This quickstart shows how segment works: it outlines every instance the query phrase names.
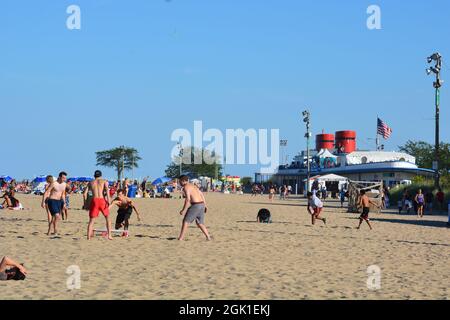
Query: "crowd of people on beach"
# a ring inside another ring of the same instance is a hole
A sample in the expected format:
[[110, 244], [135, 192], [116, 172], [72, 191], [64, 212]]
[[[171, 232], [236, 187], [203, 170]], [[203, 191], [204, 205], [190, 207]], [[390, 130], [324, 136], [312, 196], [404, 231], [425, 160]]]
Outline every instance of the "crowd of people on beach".
[[420, 188], [414, 196], [406, 189], [403, 194], [401, 199], [398, 202], [398, 211], [401, 215], [405, 210], [408, 215], [412, 209], [421, 219], [426, 212], [431, 215], [433, 214], [433, 210], [443, 212], [446, 210], [445, 205], [445, 195], [441, 188], [434, 194], [431, 189], [424, 191]]
[[[148, 184], [146, 179], [140, 183], [126, 179], [112, 183], [102, 178], [102, 172], [97, 169], [91, 182], [68, 181], [66, 172], [61, 171], [55, 180], [52, 175], [46, 177], [45, 190], [42, 195], [41, 204], [47, 215], [48, 224], [47, 235], [58, 235], [58, 224], [60, 220], [67, 220], [70, 203], [70, 194], [83, 194], [83, 208], [89, 212], [89, 219], [87, 229], [87, 239], [91, 240], [99, 230], [106, 239], [113, 240], [112, 233], [121, 233], [123, 237], [128, 237], [130, 222], [133, 213], [135, 213], [139, 222], [144, 218], [129, 195], [134, 192], [133, 197], [155, 197], [158, 192], [161, 198], [170, 197], [171, 193], [180, 191], [180, 198], [184, 198], [184, 204], [179, 214], [183, 217], [180, 234], [177, 240], [184, 240], [188, 226], [195, 222], [208, 241], [212, 239], [205, 225], [205, 215], [208, 210], [202, 186], [190, 182], [189, 177], [185, 176], [166, 184], [162, 189]], [[440, 188], [435, 194], [430, 190], [418, 190], [414, 196], [406, 189], [398, 203], [399, 215], [405, 210], [408, 214], [413, 209], [421, 219], [427, 211], [431, 215], [436, 203], [438, 209], [443, 211], [445, 195]], [[307, 192], [307, 210], [311, 216], [311, 222], [314, 226], [317, 221], [321, 221], [326, 225], [328, 220], [322, 216], [325, 201], [330, 195], [324, 186], [313, 183], [311, 192]], [[29, 182], [16, 183], [13, 179], [10, 183], [2, 183], [0, 187], [2, 192], [0, 209], [19, 210], [25, 209], [16, 196], [16, 192], [29, 193]], [[372, 231], [369, 215], [372, 206], [380, 209], [389, 207], [390, 189], [385, 186], [381, 192], [381, 205], [367, 196], [366, 191], [361, 190], [358, 199], [358, 209], [362, 210], [357, 227], [358, 231], [364, 221]], [[275, 199], [277, 194], [281, 200], [287, 200], [292, 194], [292, 187], [285, 185], [278, 186], [274, 184], [252, 184], [251, 189], [251, 198], [268, 193], [271, 204]], [[24, 280], [28, 271], [23, 266], [8, 257], [3, 257], [0, 266], [0, 280]], [[269, 209], [261, 209], [258, 213], [257, 222], [270, 223], [272, 220]], [[106, 229], [98, 230], [94, 229], [94, 224], [100, 213], [104, 216]], [[337, 193], [342, 207], [349, 196], [347, 189], [343, 188]], [[118, 210], [113, 230], [111, 225], [110, 212], [115, 206]]]
[[[83, 185], [82, 190], [84, 204], [83, 209], [89, 211], [89, 221], [87, 231], [87, 239], [90, 240], [95, 234], [94, 223], [101, 213], [105, 218], [105, 224], [106, 228], [102, 233], [106, 237], [112, 241], [112, 232], [123, 231], [122, 236], [128, 237], [129, 223], [132, 213], [135, 212], [139, 221], [141, 221], [142, 217], [135, 204], [129, 197], [131, 187], [135, 188], [134, 193], [137, 189], [144, 188], [144, 193], [147, 192], [147, 184], [145, 180], [139, 185], [136, 181], [133, 185], [126, 179], [121, 183], [119, 182], [110, 184], [107, 180], [103, 179], [101, 171], [97, 170], [94, 174], [94, 179]], [[58, 221], [68, 219], [69, 194], [74, 191], [74, 186], [67, 181], [67, 172], [61, 171], [56, 180], [51, 176], [47, 176], [45, 191], [42, 196], [41, 207], [46, 210], [48, 222], [48, 228], [47, 235], [58, 235]], [[179, 184], [186, 202], [182, 212], [188, 225], [196, 220], [198, 226], [205, 234], [208, 240], [210, 239], [209, 235], [205, 233], [204, 219], [199, 212], [198, 205], [206, 203], [203, 194], [197, 186], [190, 184], [187, 175], [179, 178]], [[117, 207], [117, 216], [115, 224], [115, 230], [111, 229], [110, 211], [113, 207]], [[183, 240], [186, 227], [184, 223], [180, 235], [179, 240]]]

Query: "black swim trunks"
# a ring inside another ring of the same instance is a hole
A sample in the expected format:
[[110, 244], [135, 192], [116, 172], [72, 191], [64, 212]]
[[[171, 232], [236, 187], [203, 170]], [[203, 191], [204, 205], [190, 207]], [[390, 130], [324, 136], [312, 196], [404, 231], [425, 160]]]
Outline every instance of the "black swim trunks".
[[54, 216], [60, 214], [64, 205], [64, 203], [62, 200], [48, 199], [47, 206], [48, 204], [48, 208], [52, 216]]
[[130, 205], [129, 207], [125, 209], [121, 208], [117, 211], [118, 214], [116, 220], [116, 225], [119, 225], [123, 223], [124, 221], [129, 220], [132, 214], [133, 209]]
[[360, 217], [360, 218], [365, 220], [369, 220], [369, 218], [370, 208], [366, 207], [363, 208], [363, 212]]

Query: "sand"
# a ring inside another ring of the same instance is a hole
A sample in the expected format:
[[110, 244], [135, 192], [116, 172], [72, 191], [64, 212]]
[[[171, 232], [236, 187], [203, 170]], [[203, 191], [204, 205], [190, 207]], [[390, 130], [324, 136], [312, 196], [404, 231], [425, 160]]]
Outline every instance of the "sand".
[[[446, 216], [428, 216], [419, 222], [415, 216], [398, 215], [393, 211], [381, 214], [372, 214], [374, 230], [370, 232], [365, 224], [360, 231], [355, 230], [357, 215], [347, 214], [334, 202], [328, 202], [323, 215], [329, 219], [327, 228], [320, 223], [312, 228], [304, 200], [294, 199], [269, 204], [267, 196], [254, 198], [236, 195], [208, 194], [209, 208], [207, 224], [215, 240], [207, 243], [198, 229], [192, 226], [184, 243], [175, 240], [179, 232], [181, 199], [137, 199], [136, 202], [144, 217], [142, 224], [132, 217], [131, 235], [128, 239], [116, 238], [110, 242], [99, 236], [90, 242], [85, 240], [87, 212], [74, 209], [81, 206], [81, 196], [71, 196], [70, 221], [60, 223], [60, 237], [46, 237], [46, 214], [40, 207], [40, 197], [21, 195], [17, 196], [29, 211], [15, 212], [0, 210], [0, 255], [7, 255], [24, 262], [29, 271], [28, 279], [20, 282], [8, 281], [0, 282], [0, 299], [232, 299], [450, 299], [450, 230], [445, 227]], [[374, 291], [367, 289], [367, 268], [374, 264], [381, 268], [381, 289]], [[73, 265], [79, 266], [81, 273], [81, 289], [68, 290], [66, 269]], [[274, 223], [270, 225], [255, 224], [256, 211], [265, 206], [272, 211]], [[102, 227], [105, 219], [99, 218], [95, 226]]]

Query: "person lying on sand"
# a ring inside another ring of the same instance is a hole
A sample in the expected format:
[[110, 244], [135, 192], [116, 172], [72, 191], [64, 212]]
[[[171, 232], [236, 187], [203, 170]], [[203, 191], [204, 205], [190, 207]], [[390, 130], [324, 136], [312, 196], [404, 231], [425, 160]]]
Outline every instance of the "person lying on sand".
[[0, 281], [13, 280], [24, 280], [26, 277], [27, 271], [22, 264], [20, 264], [16, 262], [10, 258], [6, 256], [1, 260], [0, 265]]
[[15, 192], [6, 192], [1, 198], [5, 199], [4, 200], [2, 204], [1, 203], [0, 208], [4, 209], [15, 210], [24, 210], [24, 209], [21, 203], [15, 198], [14, 193]]
[[118, 196], [114, 199], [109, 207], [110, 211], [114, 205], [118, 206], [117, 216], [116, 220], [115, 229], [118, 230], [123, 227], [125, 231], [129, 229], [129, 220], [134, 210], [136, 212], [138, 221], [141, 221], [141, 216], [134, 204], [129, 198], [125, 196], [125, 193], [123, 189], [117, 190]]
[[189, 183], [189, 177], [184, 175], [179, 178], [180, 184], [182, 186], [185, 196], [185, 200], [183, 208], [180, 212], [180, 215], [184, 216], [181, 231], [178, 240], [183, 242], [188, 226], [195, 221], [198, 227], [203, 233], [209, 242], [211, 238], [205, 225], [204, 226], [205, 214], [207, 211], [206, 201], [204, 196], [202, 192], [194, 185]]

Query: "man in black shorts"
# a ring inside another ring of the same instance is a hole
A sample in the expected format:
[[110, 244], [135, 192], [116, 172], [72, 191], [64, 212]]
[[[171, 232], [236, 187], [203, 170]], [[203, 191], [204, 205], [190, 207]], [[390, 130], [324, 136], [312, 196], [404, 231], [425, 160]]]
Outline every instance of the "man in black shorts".
[[117, 191], [118, 195], [116, 199], [110, 204], [110, 210], [113, 205], [117, 205], [118, 207], [115, 229], [118, 230], [123, 227], [124, 231], [128, 231], [129, 225], [129, 220], [134, 210], [137, 215], [138, 221], [141, 221], [141, 216], [131, 200], [125, 196], [125, 190], [121, 189]]
[[370, 208], [370, 204], [375, 205], [373, 206], [380, 207], [376, 203], [369, 199], [370, 198], [366, 195], [366, 191], [362, 190], [361, 189], [360, 196], [360, 201], [358, 207], [361, 208], [362, 206], [363, 211], [359, 219], [359, 224], [357, 228], [359, 230], [363, 221], [366, 221], [370, 229], [371, 230], [372, 230], [372, 226], [371, 226], [369, 218]]

